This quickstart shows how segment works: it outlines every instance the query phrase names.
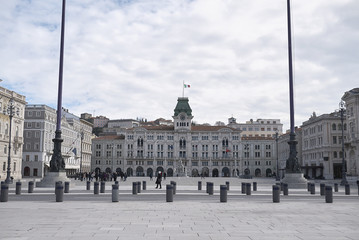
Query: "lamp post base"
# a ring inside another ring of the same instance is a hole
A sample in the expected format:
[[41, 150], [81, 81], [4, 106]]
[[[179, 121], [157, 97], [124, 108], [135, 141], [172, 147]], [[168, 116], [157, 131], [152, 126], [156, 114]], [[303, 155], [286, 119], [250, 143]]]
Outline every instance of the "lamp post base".
[[304, 174], [302, 173], [286, 173], [284, 178], [282, 180], [283, 183], [287, 183], [289, 189], [306, 189], [307, 187], [307, 181], [304, 177]]
[[[36, 187], [54, 187], [56, 182], [61, 181], [63, 182], [70, 181], [69, 177], [68, 179], [65, 171], [61, 171], [59, 172], [48, 172], [46, 176], [39, 182], [36, 183]], [[72, 183], [71, 183], [72, 185], [74, 184]]]

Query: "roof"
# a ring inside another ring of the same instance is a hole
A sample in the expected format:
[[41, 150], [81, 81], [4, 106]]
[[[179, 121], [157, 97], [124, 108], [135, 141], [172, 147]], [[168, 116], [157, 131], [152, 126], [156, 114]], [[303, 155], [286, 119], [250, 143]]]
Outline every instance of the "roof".
[[174, 116], [178, 116], [179, 113], [183, 112], [187, 114], [187, 116], [192, 116], [192, 110], [190, 106], [189, 105], [189, 99], [186, 97], [179, 97], [178, 100], [177, 104], [174, 110]]
[[106, 136], [101, 136], [94, 139], [92, 140], [116, 140], [125, 139], [125, 136], [123, 135], [110, 135]]
[[243, 140], [241, 141], [246, 141], [257, 140], [255, 141], [260, 140], [272, 140], [275, 138], [271, 137], [265, 137], [259, 136], [256, 136], [252, 137], [244, 137], [240, 138]]

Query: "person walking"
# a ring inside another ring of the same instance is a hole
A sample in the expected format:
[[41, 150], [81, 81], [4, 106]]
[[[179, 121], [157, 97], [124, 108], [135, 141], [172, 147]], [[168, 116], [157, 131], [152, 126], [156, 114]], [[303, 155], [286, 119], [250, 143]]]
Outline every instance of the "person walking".
[[159, 170], [155, 184], [156, 182], [157, 186], [156, 184], [156, 189], [157, 189], [159, 185], [160, 190], [161, 188], [162, 175], [160, 171]]

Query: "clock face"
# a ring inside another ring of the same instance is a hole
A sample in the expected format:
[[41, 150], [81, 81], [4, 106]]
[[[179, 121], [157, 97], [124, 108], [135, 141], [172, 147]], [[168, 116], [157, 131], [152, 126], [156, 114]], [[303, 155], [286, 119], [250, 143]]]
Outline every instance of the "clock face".
[[183, 115], [181, 115], [180, 118], [181, 120], [185, 120], [185, 116]]

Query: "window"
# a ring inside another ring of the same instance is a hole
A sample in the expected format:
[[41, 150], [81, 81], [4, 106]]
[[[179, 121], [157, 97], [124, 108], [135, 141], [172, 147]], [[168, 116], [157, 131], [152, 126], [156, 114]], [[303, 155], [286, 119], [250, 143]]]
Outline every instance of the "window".
[[28, 155], [26, 155], [25, 161], [30, 161], [30, 156]]
[[198, 141], [198, 136], [192, 136], [192, 140], [194, 141]]
[[332, 130], [336, 130], [336, 124], [333, 123], [332, 126]]
[[34, 157], [34, 161], [38, 161], [38, 155], [35, 155]]
[[335, 136], [333, 136], [333, 144], [337, 144], [337, 137]]

